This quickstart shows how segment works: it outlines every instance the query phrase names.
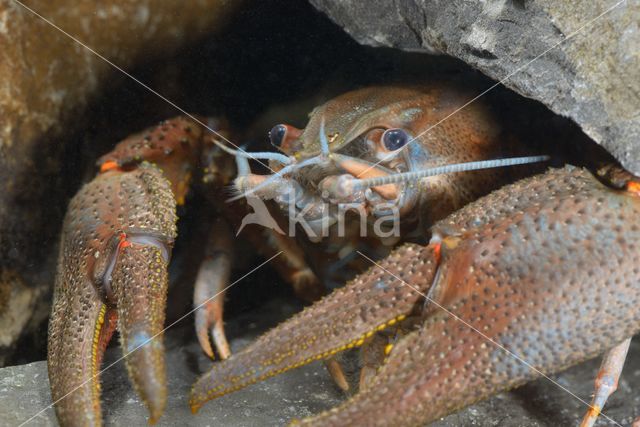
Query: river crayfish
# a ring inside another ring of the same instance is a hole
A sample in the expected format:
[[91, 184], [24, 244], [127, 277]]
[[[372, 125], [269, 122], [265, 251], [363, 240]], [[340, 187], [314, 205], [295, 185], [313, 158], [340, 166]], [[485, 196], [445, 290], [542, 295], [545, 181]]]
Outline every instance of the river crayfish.
[[[98, 161], [100, 173], [71, 200], [64, 223], [49, 334], [49, 376], [57, 415], [62, 425], [101, 425], [99, 371], [102, 356], [114, 330], [118, 329], [129, 375], [148, 408], [152, 423], [162, 415], [167, 394], [162, 340], [168, 285], [167, 267], [176, 235], [176, 205], [183, 204], [194, 177], [215, 203], [231, 183], [242, 201], [211, 209], [210, 238], [195, 285], [196, 330], [203, 352], [223, 358], [194, 385], [190, 402], [194, 412], [208, 400], [314, 360], [323, 359], [340, 388], [349, 388], [336, 355], [359, 346], [374, 360], [361, 370], [358, 393], [341, 407], [302, 422], [323, 425], [420, 425], [488, 395], [607, 351], [619, 362], [619, 346], [640, 328], [632, 313], [639, 279], [640, 180], [612, 166], [597, 176], [579, 167], [557, 168], [511, 184], [516, 178], [542, 171], [534, 166], [513, 166], [547, 160], [547, 156], [512, 157], [519, 155], [488, 108], [477, 102], [452, 115], [467, 95], [450, 87], [369, 87], [347, 93], [315, 109], [305, 130], [282, 124], [271, 129], [270, 140], [281, 152], [249, 152], [232, 148], [222, 140], [229, 134], [212, 120], [178, 117], [123, 141]], [[257, 220], [269, 237], [250, 237], [263, 256], [273, 255], [276, 269], [306, 300], [316, 300], [329, 289], [339, 288], [231, 357], [222, 324], [222, 294], [229, 281], [231, 229], [241, 230], [260, 211], [270, 217]], [[273, 175], [253, 174], [248, 160], [268, 161]]]

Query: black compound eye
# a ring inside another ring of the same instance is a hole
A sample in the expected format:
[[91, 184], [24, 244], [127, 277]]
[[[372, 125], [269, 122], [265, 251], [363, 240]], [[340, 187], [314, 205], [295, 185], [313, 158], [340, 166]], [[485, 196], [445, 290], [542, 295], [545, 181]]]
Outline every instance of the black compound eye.
[[402, 129], [398, 128], [389, 129], [384, 132], [382, 136], [382, 141], [386, 149], [390, 151], [395, 151], [401, 148], [409, 142], [410, 138], [408, 133]]
[[285, 125], [280, 124], [273, 127], [269, 132], [269, 138], [272, 144], [276, 147], [280, 147], [286, 135], [287, 129]]

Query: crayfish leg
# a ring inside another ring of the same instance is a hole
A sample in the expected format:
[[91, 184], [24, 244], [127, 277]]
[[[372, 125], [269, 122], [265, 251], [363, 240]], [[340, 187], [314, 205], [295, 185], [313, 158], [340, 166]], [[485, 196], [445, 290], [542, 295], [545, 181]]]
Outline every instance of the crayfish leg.
[[331, 357], [323, 361], [327, 369], [335, 384], [344, 392], [349, 392], [350, 386], [343, 368], [339, 360], [335, 357]]
[[362, 365], [359, 377], [359, 390], [363, 390], [372, 383], [380, 367], [384, 363], [385, 355], [393, 346], [388, 339], [380, 334], [374, 334], [374, 336], [364, 344], [361, 350], [361, 357]]
[[618, 386], [618, 381], [622, 371], [629, 347], [631, 342], [631, 338], [629, 338], [607, 351], [604, 356], [595, 381], [595, 390], [590, 409], [586, 413], [580, 425], [582, 427], [590, 427], [594, 425], [601, 411], [610, 395], [616, 391]]
[[233, 238], [228, 224], [223, 219], [218, 219], [211, 227], [204, 258], [200, 266], [194, 289], [195, 324], [196, 332], [201, 348], [210, 358], [214, 358], [214, 354], [209, 336], [210, 333], [217, 352], [221, 359], [226, 359], [232, 354], [225, 334], [223, 320], [225, 290], [229, 283], [233, 244]]

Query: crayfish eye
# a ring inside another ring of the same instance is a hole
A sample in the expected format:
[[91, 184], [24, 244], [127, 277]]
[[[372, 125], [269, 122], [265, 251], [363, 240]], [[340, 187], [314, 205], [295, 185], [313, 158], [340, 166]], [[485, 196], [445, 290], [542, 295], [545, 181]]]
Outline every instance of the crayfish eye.
[[269, 138], [271, 142], [276, 148], [280, 148], [285, 138], [287, 132], [287, 128], [284, 124], [280, 124], [273, 127], [269, 132]]
[[408, 133], [402, 129], [398, 128], [393, 128], [385, 131], [382, 136], [382, 141], [386, 149], [390, 151], [395, 151], [403, 147], [409, 142], [410, 138]]

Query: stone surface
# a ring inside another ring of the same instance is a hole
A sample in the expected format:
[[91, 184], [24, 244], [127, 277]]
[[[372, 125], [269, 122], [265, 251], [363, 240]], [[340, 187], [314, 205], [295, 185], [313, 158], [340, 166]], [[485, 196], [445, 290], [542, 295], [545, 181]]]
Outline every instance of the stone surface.
[[[322, 364], [318, 362], [283, 374], [206, 404], [196, 416], [192, 415], [188, 407], [188, 393], [192, 383], [211, 363], [201, 352], [192, 333], [189, 318], [166, 334], [169, 393], [168, 405], [158, 426], [246, 426], [285, 425], [293, 418], [308, 416], [339, 404], [344, 398], [333, 384]], [[577, 425], [585, 406], [566, 391], [547, 380], [541, 379], [508, 393], [504, 393], [460, 411], [431, 425], [437, 427], [471, 426], [532, 427], [566, 425]], [[28, 422], [28, 426], [57, 426], [53, 409], [48, 407], [51, 402], [45, 361], [19, 366], [0, 368], [0, 425], [18, 425], [45, 409]], [[142, 425], [146, 419], [147, 413], [140, 400], [133, 392], [122, 363], [117, 363], [102, 374], [103, 393], [102, 402], [106, 425]], [[628, 425], [640, 411], [640, 344], [633, 343], [619, 388], [605, 408], [605, 414], [623, 425]], [[227, 327], [234, 351], [246, 345], [260, 333], [293, 313], [299, 307], [287, 300], [278, 299], [271, 302], [261, 309], [230, 321]], [[581, 398], [588, 401], [599, 361], [593, 360], [552, 377], [554, 381]], [[120, 348], [112, 348], [108, 352], [104, 368], [120, 359]], [[603, 426], [616, 425], [602, 418], [596, 425]]]
[[[105, 83], [118, 72], [103, 60], [42, 20], [15, 1], [0, 0], [0, 183], [0, 293], [16, 300], [4, 305], [20, 312], [21, 319], [10, 313], [5, 313], [0, 302], [0, 366], [28, 320], [36, 326], [46, 315], [30, 320], [29, 310], [37, 304], [37, 299], [48, 294], [51, 278], [42, 274], [53, 261], [45, 258], [54, 245], [43, 237], [53, 235], [61, 223], [66, 198], [61, 164], [76, 157], [65, 139], [71, 129], [81, 130], [89, 125], [81, 120], [83, 108], [104, 89]], [[98, 2], [87, 0], [29, 0], [24, 4], [120, 67], [128, 68], [143, 61], [170, 55], [178, 48], [223, 26], [224, 19], [237, 3], [220, 0], [203, 0], [195, 2], [136, 0], [113, 0]], [[13, 288], [18, 283], [25, 286]]]
[[[28, 286], [21, 280], [20, 276], [9, 270], [0, 271], [0, 281], [6, 285], [0, 287], [0, 349], [10, 349], [32, 317], [38, 297], [38, 292], [42, 291], [38, 288], [32, 288]], [[0, 366], [5, 364], [5, 353], [0, 350]]]
[[525, 96], [539, 100], [555, 112], [574, 119], [589, 136], [602, 145], [631, 171], [640, 175], [640, 5], [638, 1], [624, 1], [600, 18], [595, 19], [617, 3], [613, 0], [557, 2], [553, 0], [513, 1], [503, 0], [485, 1], [385, 0], [309, 0], [319, 9], [324, 12], [361, 43], [374, 46], [387, 46], [413, 51], [445, 53], [461, 59], [496, 80], [506, 79], [505, 85]]

